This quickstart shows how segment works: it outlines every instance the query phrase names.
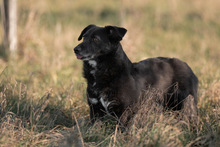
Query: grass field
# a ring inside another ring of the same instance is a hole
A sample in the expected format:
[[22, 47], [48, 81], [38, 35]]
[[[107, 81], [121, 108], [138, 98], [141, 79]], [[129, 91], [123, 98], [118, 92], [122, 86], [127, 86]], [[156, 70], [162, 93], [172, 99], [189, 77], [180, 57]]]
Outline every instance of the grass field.
[[[137, 0], [133, 1], [125, 0], [112, 0], [108, 1], [94, 0], [37, 0], [18, 0], [18, 38], [19, 46], [16, 57], [11, 57], [3, 54], [3, 35], [0, 36], [1, 49], [0, 58], [0, 146], [105, 146], [185, 146], [220, 146], [220, 47], [220, 0], [214, 0]], [[82, 29], [91, 23], [102, 26], [109, 25], [115, 25], [125, 27], [128, 31], [122, 42], [125, 51], [130, 59], [134, 62], [151, 57], [162, 56], [179, 58], [189, 64], [199, 79], [198, 108], [198, 124], [194, 127], [185, 119], [180, 120], [174, 117], [171, 112], [150, 111], [146, 114], [142, 112], [138, 113], [133, 124], [128, 132], [122, 133], [118, 130], [118, 126], [113, 122], [96, 122], [93, 127], [89, 125], [87, 120], [89, 113], [86, 98], [86, 83], [82, 76], [82, 62], [76, 59], [72, 49], [78, 44], [77, 39]], [[3, 34], [1, 21], [0, 33]]]

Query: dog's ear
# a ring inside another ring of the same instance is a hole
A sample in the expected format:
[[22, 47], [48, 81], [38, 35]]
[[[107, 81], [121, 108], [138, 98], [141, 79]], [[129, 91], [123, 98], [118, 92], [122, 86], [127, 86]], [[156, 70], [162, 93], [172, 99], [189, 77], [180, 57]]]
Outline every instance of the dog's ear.
[[108, 34], [109, 34], [109, 38], [113, 41], [119, 42], [119, 40], [120, 42], [126, 33], [128, 31], [124, 28], [113, 26], [105, 26], [105, 28]]
[[83, 30], [78, 38], [78, 40], [79, 42], [87, 31], [94, 27], [96, 27], [96, 26], [92, 24], [90, 25], [89, 25], [85, 28]]

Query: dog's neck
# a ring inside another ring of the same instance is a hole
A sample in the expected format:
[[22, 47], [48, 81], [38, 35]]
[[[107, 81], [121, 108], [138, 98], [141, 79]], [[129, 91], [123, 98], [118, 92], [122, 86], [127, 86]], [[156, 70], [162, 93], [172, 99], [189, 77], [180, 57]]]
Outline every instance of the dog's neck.
[[91, 60], [87, 61], [84, 61], [84, 65], [83, 68], [84, 72], [84, 76], [87, 80], [88, 84], [94, 85], [99, 84], [99, 85], [102, 84], [103, 86], [111, 82], [112, 82], [113, 79], [120, 78], [120, 76], [128, 74], [130, 74], [131, 68], [132, 68], [132, 64], [123, 50], [121, 44], [120, 44], [117, 46], [118, 47], [111, 50], [113, 51], [108, 54], [101, 56], [96, 59]]

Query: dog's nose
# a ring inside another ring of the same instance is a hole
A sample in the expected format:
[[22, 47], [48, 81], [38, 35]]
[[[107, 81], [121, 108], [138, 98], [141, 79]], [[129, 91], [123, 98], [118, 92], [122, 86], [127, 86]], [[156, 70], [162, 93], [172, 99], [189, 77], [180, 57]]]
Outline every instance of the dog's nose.
[[77, 46], [77, 47], [74, 48], [74, 52], [77, 54], [80, 52], [81, 48]]

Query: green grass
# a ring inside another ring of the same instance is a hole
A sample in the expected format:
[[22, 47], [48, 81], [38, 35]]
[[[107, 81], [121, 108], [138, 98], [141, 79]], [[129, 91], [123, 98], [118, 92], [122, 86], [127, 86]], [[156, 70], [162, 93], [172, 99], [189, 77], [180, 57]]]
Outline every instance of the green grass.
[[[132, 2], [125, 0], [119, 1], [115, 0], [109, 1], [93, 0], [69, 1], [49, 0], [29, 1], [19, 0], [18, 5], [18, 39], [19, 45], [17, 56], [12, 58], [3, 49], [3, 36], [0, 36], [0, 125], [0, 146], [59, 146], [63, 145], [70, 146], [197, 146], [220, 146], [220, 132], [220, 64], [219, 60], [220, 52], [220, 2], [216, 0], [208, 1], [196, 1], [151, 0], [145, 1], [139, 0]], [[198, 110], [198, 123], [196, 127], [190, 124], [187, 119], [178, 119], [170, 112], [151, 111], [144, 114], [150, 107], [140, 110], [136, 116], [129, 130], [123, 133], [119, 131], [115, 122], [106, 121], [102, 122], [96, 122], [92, 127], [88, 122], [89, 111], [86, 98], [86, 83], [82, 76], [82, 63], [75, 56], [72, 50], [78, 43], [77, 39], [82, 29], [90, 24], [105, 25], [118, 25], [127, 28], [128, 32], [122, 42], [125, 51], [131, 60], [135, 62], [146, 58], [159, 56], [176, 57], [188, 63], [199, 79]], [[4, 30], [0, 29], [2, 35]]]

